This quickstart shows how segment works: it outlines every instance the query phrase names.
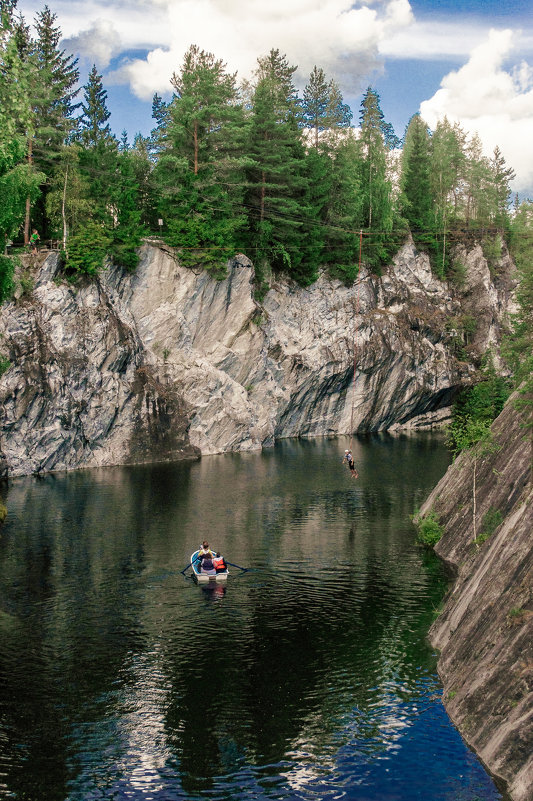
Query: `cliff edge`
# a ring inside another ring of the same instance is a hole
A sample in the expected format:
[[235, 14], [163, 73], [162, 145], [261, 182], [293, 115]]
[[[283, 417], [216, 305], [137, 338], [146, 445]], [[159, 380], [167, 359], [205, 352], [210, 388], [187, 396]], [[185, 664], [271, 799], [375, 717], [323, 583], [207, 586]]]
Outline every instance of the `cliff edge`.
[[242, 254], [230, 261], [224, 281], [182, 266], [168, 249], [146, 241], [134, 274], [112, 265], [92, 280], [82, 278], [74, 285], [64, 279], [56, 253], [31, 263], [15, 297], [2, 306], [0, 317], [0, 354], [9, 367], [0, 377], [0, 474], [9, 476], [117, 464], [169, 460], [230, 451], [257, 450], [285, 437], [313, 437], [437, 424], [449, 415], [450, 404], [458, 389], [471, 383], [486, 349], [496, 350], [511, 300], [513, 264], [505, 251], [496, 270], [490, 271], [480, 245], [460, 254], [466, 277], [460, 287], [440, 280], [432, 272], [428, 257], [407, 241], [381, 277], [363, 271], [350, 287], [323, 274], [307, 289], [278, 276], [259, 307], [254, 297], [253, 264]]
[[513, 801], [530, 801], [533, 797], [533, 513], [533, 485], [531, 481], [531, 444], [511, 398], [492, 427], [492, 445], [483, 449], [465, 451], [453, 463], [420, 510], [422, 516], [434, 511], [445, 531], [435, 549], [456, 574], [454, 585], [445, 601], [445, 608], [430, 630], [431, 643], [441, 651], [438, 666], [444, 688], [444, 701], [451, 719], [494, 776], [503, 781]]

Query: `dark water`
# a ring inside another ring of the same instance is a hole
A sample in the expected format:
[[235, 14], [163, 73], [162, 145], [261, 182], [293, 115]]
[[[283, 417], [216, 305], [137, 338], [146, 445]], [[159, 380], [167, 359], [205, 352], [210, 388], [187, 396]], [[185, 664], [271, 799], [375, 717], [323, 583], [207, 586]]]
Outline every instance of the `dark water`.
[[[350, 801], [491, 801], [501, 797], [473, 754], [465, 746], [443, 711], [435, 657], [424, 636], [447, 583], [435, 557], [416, 547], [408, 516], [446, 469], [447, 457], [439, 439], [428, 435], [412, 437], [373, 437], [357, 441], [355, 452], [361, 478], [355, 482], [340, 464], [344, 442], [287, 442], [266, 453], [212, 457], [197, 463], [100, 470], [14, 481], [8, 493], [9, 518], [0, 540], [0, 797], [41, 801], [101, 799], [342, 799]], [[231, 572], [226, 588], [202, 589], [179, 573], [203, 537], [222, 550], [229, 561], [254, 568], [248, 573]]]

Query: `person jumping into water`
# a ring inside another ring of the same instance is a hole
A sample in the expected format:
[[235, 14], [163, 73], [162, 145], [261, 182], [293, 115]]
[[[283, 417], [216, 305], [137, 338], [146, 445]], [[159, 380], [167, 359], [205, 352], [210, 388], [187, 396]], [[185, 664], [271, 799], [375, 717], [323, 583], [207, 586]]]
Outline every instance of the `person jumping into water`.
[[345, 453], [343, 460], [343, 464], [346, 460], [349, 469], [351, 473], [352, 478], [358, 478], [358, 472], [355, 466], [351, 450], [347, 449], [346, 448]]

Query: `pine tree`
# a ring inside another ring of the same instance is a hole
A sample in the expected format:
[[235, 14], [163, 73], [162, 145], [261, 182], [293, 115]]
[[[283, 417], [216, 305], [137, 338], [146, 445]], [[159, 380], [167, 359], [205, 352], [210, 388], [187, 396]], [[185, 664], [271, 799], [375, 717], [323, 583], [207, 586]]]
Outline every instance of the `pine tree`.
[[183, 66], [179, 74], [174, 73], [171, 80], [176, 96], [172, 102], [170, 112], [172, 119], [171, 126], [174, 145], [189, 162], [191, 168], [196, 176], [202, 164], [211, 162], [217, 146], [223, 143], [222, 129], [226, 132], [227, 124], [232, 121], [236, 111], [236, 76], [226, 72], [226, 65], [212, 54], [202, 50], [193, 44], [185, 55]]
[[314, 146], [318, 149], [320, 134], [325, 131], [336, 130], [349, 127], [353, 115], [349, 107], [345, 105], [338, 85], [334, 80], [327, 81], [323, 70], [315, 65], [311, 73], [309, 81], [304, 90], [302, 105], [302, 119], [304, 126], [313, 131]]

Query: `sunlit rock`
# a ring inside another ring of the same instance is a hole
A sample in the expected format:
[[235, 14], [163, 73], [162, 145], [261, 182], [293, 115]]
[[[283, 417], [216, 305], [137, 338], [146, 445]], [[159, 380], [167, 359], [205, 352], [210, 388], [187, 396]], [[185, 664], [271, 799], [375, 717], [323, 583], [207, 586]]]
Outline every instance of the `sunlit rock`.
[[[407, 242], [382, 278], [362, 272], [358, 282], [348, 287], [324, 274], [306, 290], [283, 278], [274, 281], [261, 306], [253, 298], [253, 264], [243, 255], [229, 263], [227, 279], [217, 282], [206, 272], [182, 268], [172, 254], [149, 243], [142, 246], [138, 268], [133, 275], [113, 266], [96, 279], [73, 286], [61, 280], [54, 253], [35, 272], [32, 290], [2, 308], [0, 350], [13, 363], [0, 379], [1, 423], [0, 456], [12, 475], [122, 463], [177, 459], [227, 451], [260, 449], [283, 437], [330, 435], [439, 424], [446, 417], [456, 389], [471, 381], [483, 352], [498, 343], [510, 296], [510, 262], [502, 263], [499, 280], [492, 279], [479, 248], [464, 254], [468, 279], [462, 291], [434, 277], [427, 257]], [[466, 314], [480, 321], [468, 336], [460, 327]]]

